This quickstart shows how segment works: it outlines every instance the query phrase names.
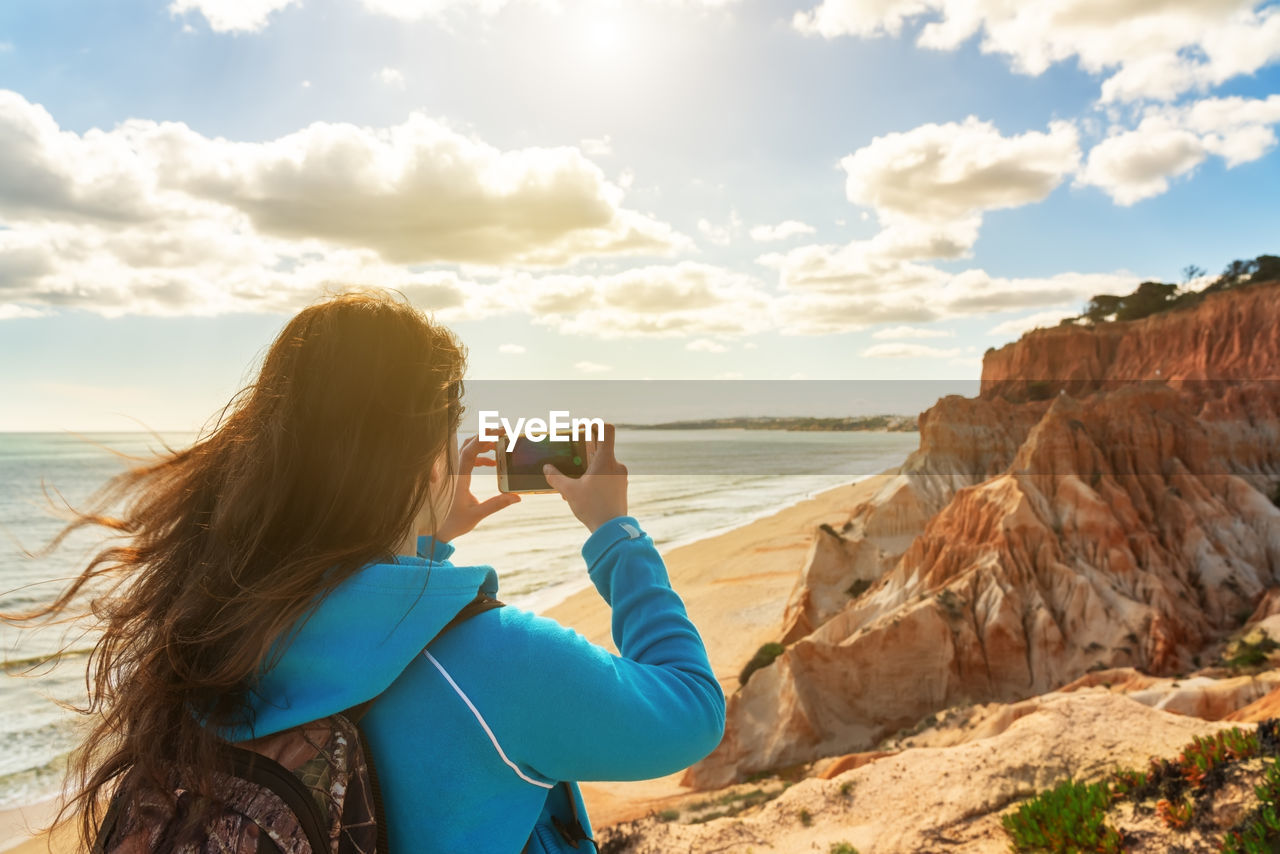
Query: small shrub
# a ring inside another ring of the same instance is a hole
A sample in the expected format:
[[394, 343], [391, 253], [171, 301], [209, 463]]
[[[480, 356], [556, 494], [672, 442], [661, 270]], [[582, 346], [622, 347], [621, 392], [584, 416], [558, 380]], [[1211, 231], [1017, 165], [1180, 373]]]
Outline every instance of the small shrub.
[[1131, 769], [1116, 768], [1111, 774], [1108, 780], [1111, 796], [1113, 801], [1129, 797], [1145, 788], [1148, 781], [1147, 774]]
[[938, 603], [950, 618], [955, 619], [959, 619], [963, 614], [963, 610], [964, 600], [952, 590], [947, 589], [938, 593], [935, 598]]
[[1260, 753], [1265, 756], [1280, 756], [1280, 719], [1271, 718], [1263, 721], [1258, 724], [1255, 734], [1258, 742]]
[[839, 790], [840, 796], [848, 797], [851, 795], [852, 787], [852, 783], [847, 781], [842, 783]]
[[1260, 631], [1260, 638], [1256, 641], [1250, 641], [1242, 639], [1235, 644], [1234, 652], [1229, 656], [1224, 653], [1223, 662], [1225, 666], [1234, 670], [1258, 667], [1266, 663], [1271, 653], [1280, 649], [1280, 643], [1268, 636], [1265, 631]]
[[670, 822], [675, 820], [679, 817], [680, 813], [678, 809], [666, 809], [657, 813], [658, 820], [664, 822]]
[[741, 685], [745, 686], [754, 672], [769, 665], [780, 655], [784, 652], [785, 648], [782, 644], [771, 642], [762, 645], [752, 658], [744, 667], [740, 674], [739, 679]]
[[831, 844], [828, 850], [828, 854], [859, 854], [858, 850], [850, 843], [846, 841], [839, 841]]
[[846, 589], [846, 593], [853, 599], [858, 597], [872, 586], [872, 581], [865, 579], [857, 579]]
[[1174, 803], [1163, 799], [1158, 802], [1156, 806], [1157, 814], [1167, 827], [1177, 830], [1186, 830], [1190, 825], [1194, 811], [1193, 806], [1187, 799], [1183, 798]]
[[801, 824], [806, 827], [811, 826], [813, 821], [811, 813], [806, 809], [802, 808], [798, 813], [798, 817]]
[[1221, 850], [1222, 854], [1271, 854], [1275, 849], [1275, 844], [1280, 838], [1280, 818], [1275, 807], [1267, 806], [1254, 811], [1240, 829], [1233, 828], [1226, 833]]
[[1002, 819], [1004, 829], [1011, 839], [1013, 850], [1020, 852], [1051, 852], [1055, 854], [1072, 854], [1083, 851], [1111, 854], [1121, 851], [1123, 838], [1119, 831], [1105, 822], [1105, 815], [1111, 796], [1106, 783], [1083, 784], [1067, 779], [1023, 804], [1014, 812], [1005, 815]]
[[1192, 744], [1184, 748], [1178, 759], [1182, 775], [1191, 786], [1198, 787], [1209, 773], [1226, 761], [1227, 751], [1223, 732], [1210, 737], [1194, 736]]
[[[1225, 854], [1270, 854], [1280, 842], [1280, 813], [1276, 804], [1280, 799], [1280, 765], [1273, 761], [1267, 765], [1262, 782], [1253, 789], [1259, 803], [1245, 818], [1225, 834], [1221, 850]], [[1264, 723], [1274, 725], [1276, 721], [1272, 720]]]

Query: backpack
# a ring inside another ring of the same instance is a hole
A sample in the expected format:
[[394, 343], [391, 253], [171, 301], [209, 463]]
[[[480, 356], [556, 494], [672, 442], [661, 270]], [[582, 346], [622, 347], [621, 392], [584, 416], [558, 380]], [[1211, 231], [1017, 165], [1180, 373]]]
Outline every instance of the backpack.
[[[351, 709], [252, 741], [223, 745], [232, 773], [215, 773], [215, 796], [202, 827], [192, 827], [183, 819], [192, 814], [200, 796], [183, 788], [178, 768], [171, 769], [166, 792], [140, 791], [126, 800], [134, 782], [126, 771], [100, 827], [91, 854], [148, 854], [167, 851], [176, 854], [387, 854], [389, 849], [376, 770], [358, 722], [374, 699]], [[450, 621], [436, 637], [474, 615], [504, 604], [482, 592]]]

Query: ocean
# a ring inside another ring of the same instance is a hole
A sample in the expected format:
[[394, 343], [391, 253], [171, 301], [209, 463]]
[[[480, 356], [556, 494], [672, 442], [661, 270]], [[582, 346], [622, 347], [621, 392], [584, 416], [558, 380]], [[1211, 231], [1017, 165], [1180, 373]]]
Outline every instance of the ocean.
[[[663, 551], [732, 528], [818, 492], [900, 464], [919, 442], [917, 433], [619, 429], [616, 454], [630, 469], [629, 509]], [[49, 511], [40, 488], [42, 477], [56, 503], [59, 493], [75, 507], [126, 463], [85, 440], [140, 457], [162, 449], [152, 434], [140, 433], [0, 433], [0, 611], [11, 612], [49, 601], [62, 587], [50, 580], [71, 578], [105, 542], [106, 529], [78, 532], [47, 558], [27, 559], [19, 546], [35, 551], [47, 543], [64, 524]], [[57, 704], [84, 698], [84, 654], [67, 655], [58, 666], [42, 665], [35, 676], [20, 676], [23, 664], [61, 649], [84, 650], [91, 645], [82, 627], [54, 626], [31, 630], [0, 623], [0, 709], [0, 809], [41, 800], [58, 791], [63, 758], [76, 741], [77, 714]], [[587, 533], [556, 495], [526, 495], [520, 503], [505, 509], [456, 542], [455, 564], [492, 564], [499, 572], [501, 598], [509, 604], [541, 612], [589, 584], [579, 551]], [[472, 490], [481, 498], [497, 491], [492, 467], [476, 474]], [[195, 440], [192, 433], [161, 433], [163, 440], [176, 450]]]

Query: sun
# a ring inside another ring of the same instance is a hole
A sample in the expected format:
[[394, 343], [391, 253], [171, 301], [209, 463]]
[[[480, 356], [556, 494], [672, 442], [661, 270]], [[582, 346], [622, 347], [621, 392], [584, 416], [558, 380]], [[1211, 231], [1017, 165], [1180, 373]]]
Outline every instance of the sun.
[[579, 37], [581, 46], [584, 52], [598, 59], [604, 59], [616, 56], [625, 49], [627, 43], [625, 22], [616, 10], [600, 10], [584, 17], [579, 25]]

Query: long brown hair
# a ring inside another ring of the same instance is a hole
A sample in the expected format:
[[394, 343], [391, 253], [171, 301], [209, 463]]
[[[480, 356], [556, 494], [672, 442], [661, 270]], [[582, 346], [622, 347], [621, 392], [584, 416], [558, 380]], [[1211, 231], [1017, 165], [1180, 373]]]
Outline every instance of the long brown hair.
[[[433, 506], [428, 471], [446, 452], [459, 424], [464, 351], [452, 333], [411, 306], [399, 293], [359, 288], [325, 297], [291, 318], [270, 347], [255, 382], [238, 392], [190, 447], [151, 458], [109, 479], [46, 547], [31, 557], [46, 555], [76, 528], [92, 525], [108, 527], [127, 543], [102, 548], [50, 605], [6, 620], [28, 621], [65, 616], [88, 596], [89, 615], [101, 631], [86, 668], [87, 702], [76, 710], [90, 717], [87, 738], [68, 760], [66, 799], [54, 822], [57, 828], [78, 818], [81, 847], [88, 851], [110, 795], [127, 768], [159, 787], [171, 767], [191, 769], [187, 788], [211, 794], [213, 769], [220, 768], [215, 731], [220, 726], [250, 725], [244, 692], [267, 662], [274, 640], [301, 619], [316, 599], [367, 564], [391, 555], [424, 505]], [[108, 510], [123, 500], [118, 516]]]

